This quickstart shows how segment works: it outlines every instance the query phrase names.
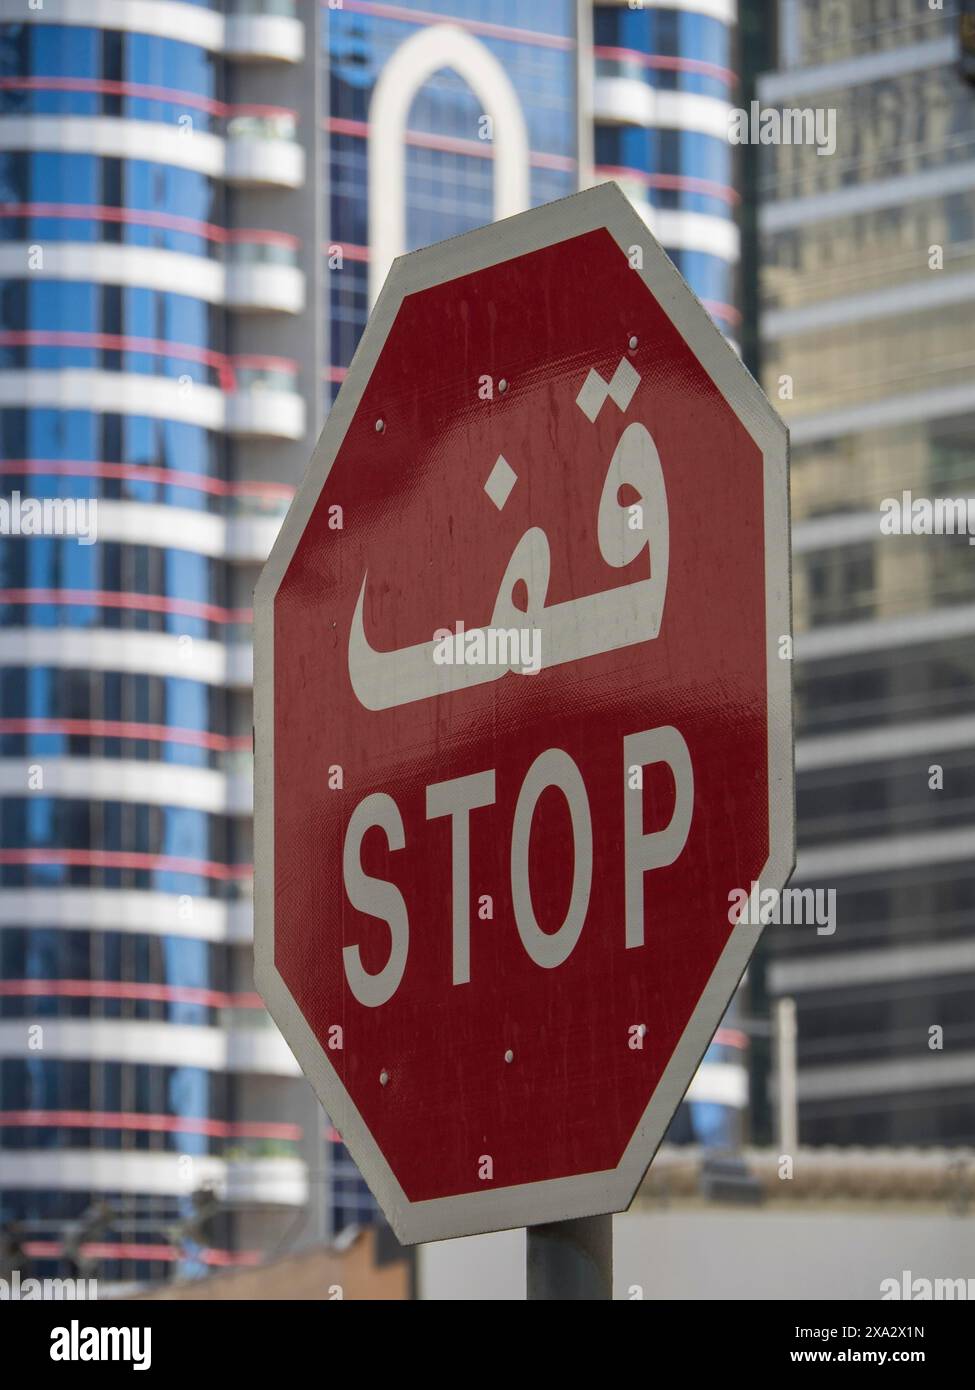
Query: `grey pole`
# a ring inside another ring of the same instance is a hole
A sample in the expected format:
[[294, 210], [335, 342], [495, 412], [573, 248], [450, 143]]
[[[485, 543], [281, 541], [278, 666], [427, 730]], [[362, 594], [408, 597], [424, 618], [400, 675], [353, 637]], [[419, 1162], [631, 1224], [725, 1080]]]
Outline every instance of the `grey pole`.
[[531, 1301], [612, 1300], [613, 1236], [612, 1215], [602, 1215], [527, 1227], [526, 1233], [527, 1253], [527, 1299]]

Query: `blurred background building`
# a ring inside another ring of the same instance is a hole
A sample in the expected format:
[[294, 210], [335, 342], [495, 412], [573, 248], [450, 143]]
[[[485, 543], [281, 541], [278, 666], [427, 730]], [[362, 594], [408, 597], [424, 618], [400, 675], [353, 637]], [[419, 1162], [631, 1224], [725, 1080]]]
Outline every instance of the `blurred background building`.
[[930, 6], [926, 0], [782, 1], [779, 6], [779, 67], [758, 84], [763, 106], [835, 109], [837, 148], [829, 158], [809, 146], [763, 146], [759, 209], [764, 385], [791, 427], [798, 746], [799, 885], [837, 890], [838, 925], [832, 938], [810, 928], [771, 928], [766, 937], [771, 994], [794, 996], [797, 1004], [799, 1133], [805, 1144], [960, 1144], [975, 1139], [975, 557], [965, 535], [880, 535], [880, 503], [885, 499], [975, 496], [975, 88], [962, 79], [959, 5]]
[[[751, 1011], [782, 995], [798, 999], [801, 1139], [807, 1143], [972, 1142], [973, 804], [971, 554], [962, 538], [879, 538], [878, 500], [904, 488], [962, 495], [971, 484], [971, 276], [975, 229], [973, 91], [960, 77], [957, 4], [932, 12], [925, 0], [741, 0], [705, 0], [637, 4], [566, 0], [323, 0], [47, 0], [39, 11], [0, 0], [0, 495], [99, 499], [97, 545], [54, 536], [0, 539], [0, 1221], [39, 1274], [67, 1273], [83, 1244], [104, 1283], [134, 1284], [254, 1262], [376, 1218], [369, 1193], [253, 992], [250, 965], [251, 588], [352, 356], [391, 257], [610, 177], [618, 180], [721, 328], [741, 350], [793, 427], [802, 881], [841, 889], [836, 937], [774, 927], [751, 986]], [[767, 1138], [767, 1043], [737, 1005], [723, 1024], [671, 1128], [671, 1143], [734, 1151], [748, 1135], [748, 1032], [755, 1047], [753, 1125]], [[752, 97], [755, 72], [778, 66], [760, 81], [762, 103], [837, 107], [838, 150], [827, 159], [804, 147], [732, 148], [727, 120]], [[928, 1051], [928, 1026], [942, 1025], [954, 1048]], [[928, 767], [945, 763], [944, 791], [928, 791]], [[927, 269], [932, 244], [944, 248], [944, 270]]]
[[317, 435], [320, 420], [315, 87], [319, 56], [289, 5], [105, 4], [52, 2], [37, 9], [6, 2], [0, 10], [0, 434], [4, 494], [98, 498], [98, 544], [85, 546], [68, 537], [10, 537], [0, 541], [0, 1208], [43, 1273], [54, 1272], [64, 1242], [93, 1241], [101, 1280], [161, 1279], [173, 1270], [259, 1259], [304, 1210], [323, 1145], [319, 1118], [293, 1060], [254, 995], [250, 967], [250, 590]]

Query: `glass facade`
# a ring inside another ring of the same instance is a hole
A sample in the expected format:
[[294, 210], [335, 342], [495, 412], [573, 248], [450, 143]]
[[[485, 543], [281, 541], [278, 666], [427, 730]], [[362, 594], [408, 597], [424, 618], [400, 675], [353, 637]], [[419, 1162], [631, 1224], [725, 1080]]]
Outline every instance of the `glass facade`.
[[[886, 499], [966, 499], [975, 493], [975, 411], [971, 273], [975, 236], [972, 166], [975, 98], [943, 48], [958, 27], [957, 3], [934, 9], [923, 0], [836, 5], [802, 0], [790, 7], [796, 42], [785, 69], [764, 79], [763, 104], [831, 109], [836, 112], [837, 153], [824, 158], [811, 146], [765, 146], [760, 150], [764, 385], [791, 427], [798, 752], [799, 881], [837, 892], [834, 934], [779, 927], [769, 934], [771, 992], [795, 997], [798, 1013], [800, 1139], [811, 1144], [971, 1144], [975, 1135], [975, 1069], [948, 1077], [946, 1053], [975, 1058], [971, 829], [975, 821], [973, 617], [975, 613], [975, 554], [963, 534], [889, 534], [880, 526]], [[844, 61], [869, 55], [872, 67], [852, 76]]]
[[595, 90], [595, 160], [597, 177], [618, 180], [721, 329], [734, 339], [740, 321], [736, 211], [739, 201], [739, 177], [734, 148], [727, 139], [728, 117], [738, 98], [736, 4], [729, 3], [724, 18], [674, 6], [632, 7], [595, 3], [593, 11]]
[[[327, 11], [322, 41], [327, 50], [329, 78], [325, 122], [325, 185], [328, 189], [329, 271], [326, 280], [331, 341], [326, 396], [333, 399], [368, 317], [369, 210], [368, 205], [368, 114], [376, 80], [401, 45], [448, 19], [474, 37], [503, 67], [514, 88], [529, 133], [531, 205], [566, 196], [577, 188], [575, 6], [572, 0], [553, 0], [532, 7], [530, 12], [492, 0], [459, 0], [437, 6], [408, 3], [392, 6], [358, 3]], [[494, 176], [492, 144], [483, 101], [445, 60], [445, 68], [417, 87], [407, 120], [405, 190], [406, 251], [459, 234], [493, 220]]]
[[[252, 986], [246, 937], [230, 940], [228, 914], [248, 910], [252, 851], [248, 803], [230, 791], [249, 772], [250, 692], [226, 680], [227, 662], [249, 637], [251, 572], [266, 552], [253, 543], [249, 570], [228, 553], [225, 530], [239, 520], [277, 522], [295, 481], [269, 472], [259, 452], [262, 425], [238, 440], [224, 424], [245, 392], [259, 403], [296, 387], [292, 360], [261, 354], [265, 338], [286, 345], [290, 305], [265, 290], [258, 324], [227, 306], [229, 277], [234, 267], [298, 269], [300, 245], [270, 187], [250, 206], [227, 170], [231, 145], [297, 138], [291, 100], [301, 81], [282, 78], [280, 104], [248, 103], [248, 81], [197, 26], [202, 6], [179, 0], [162, 16], [133, 11], [119, 29], [53, 22], [42, 10], [0, 32], [0, 498], [95, 502], [90, 534], [6, 534], [0, 540], [0, 1222], [17, 1221], [33, 1275], [69, 1275], [63, 1224], [109, 1207], [97, 1273], [103, 1283], [162, 1278], [254, 1257], [275, 1234], [274, 1219], [250, 1216], [245, 1200], [196, 1229], [192, 1215], [236, 1159], [298, 1162], [302, 1129], [287, 1114], [295, 1086], [289, 1064], [259, 1058], [274, 1037]], [[227, 1040], [243, 1028], [260, 1077], [227, 1062]], [[278, 1071], [278, 1098], [265, 1098], [267, 1073]]]

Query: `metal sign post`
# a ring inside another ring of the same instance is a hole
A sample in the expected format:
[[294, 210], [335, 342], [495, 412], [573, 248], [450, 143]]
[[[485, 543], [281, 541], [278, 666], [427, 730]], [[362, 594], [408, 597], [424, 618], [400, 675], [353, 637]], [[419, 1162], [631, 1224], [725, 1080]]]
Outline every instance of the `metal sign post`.
[[613, 1215], [602, 1215], [527, 1227], [526, 1231], [527, 1249], [527, 1300], [532, 1301], [604, 1301], [612, 1299], [613, 1275]]

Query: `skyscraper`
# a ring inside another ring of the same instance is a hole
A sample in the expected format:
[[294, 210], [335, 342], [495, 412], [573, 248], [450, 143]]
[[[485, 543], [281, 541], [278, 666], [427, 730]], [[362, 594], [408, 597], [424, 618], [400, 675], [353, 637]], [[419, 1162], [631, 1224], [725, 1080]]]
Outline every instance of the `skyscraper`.
[[300, 1212], [309, 1192], [302, 1146], [319, 1140], [300, 1123], [305, 1085], [250, 985], [249, 590], [317, 434], [320, 412], [315, 78], [318, 54], [290, 3], [119, 5], [50, 2], [37, 9], [5, 2], [0, 10], [0, 434], [5, 497], [96, 501], [94, 545], [67, 534], [5, 535], [0, 540], [0, 1208], [37, 1268], [50, 1274], [72, 1229], [83, 1229], [102, 1249], [96, 1272], [106, 1282], [163, 1277], [194, 1244], [211, 1264], [258, 1258]]
[[[791, 427], [796, 648], [799, 888], [837, 893], [834, 929], [770, 927], [770, 990], [797, 1001], [800, 1140], [814, 1144], [970, 1144], [975, 1134], [973, 995], [975, 991], [975, 873], [974, 869], [975, 555], [965, 534], [926, 534], [912, 524], [912, 503], [971, 497], [975, 480], [975, 392], [972, 385], [975, 222], [975, 90], [962, 79], [958, 4], [908, 0], [833, 5], [823, 0], [784, 0], [779, 4], [780, 68], [759, 83], [762, 106], [810, 111], [835, 121], [835, 153], [813, 142], [764, 146], [761, 219], [765, 386]], [[881, 525], [892, 504], [905, 512], [907, 535]]]
[[734, 147], [729, 140], [729, 118], [737, 96], [737, 0], [684, 0], [670, 4], [595, 3], [593, 7], [594, 77], [593, 100], [595, 177], [617, 180], [718, 325], [734, 340], [740, 323], [738, 288], [739, 234], [736, 215], [740, 197]]

